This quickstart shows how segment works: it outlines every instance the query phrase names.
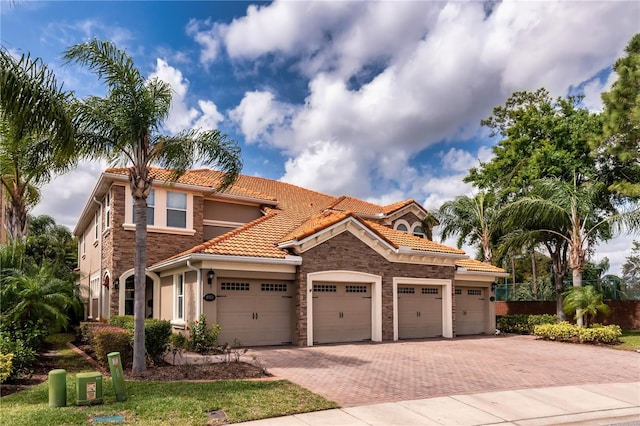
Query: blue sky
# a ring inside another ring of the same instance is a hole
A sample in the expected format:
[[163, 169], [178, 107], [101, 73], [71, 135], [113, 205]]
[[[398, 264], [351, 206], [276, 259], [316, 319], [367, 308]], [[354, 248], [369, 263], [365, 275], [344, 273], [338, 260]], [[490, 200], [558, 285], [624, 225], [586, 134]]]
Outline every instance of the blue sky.
[[[164, 130], [170, 134], [190, 127], [219, 128], [240, 142], [243, 151], [244, 173], [278, 179], [335, 195], [346, 194], [385, 204], [412, 197], [432, 210], [453, 197], [474, 192], [462, 180], [469, 168], [491, 158], [492, 141], [478, 123], [514, 91], [547, 87], [555, 97], [584, 92], [584, 105], [593, 110], [601, 109], [600, 93], [612, 85], [611, 65], [640, 26], [640, 2], [577, 2], [283, 2], [265, 3], [196, 1], [86, 2], [0, 1], [0, 38], [3, 46], [16, 53], [28, 52], [45, 60], [68, 89], [75, 91], [78, 97], [105, 93], [95, 78], [85, 70], [60, 62], [64, 49], [95, 37], [114, 41], [121, 48], [126, 49], [145, 76], [156, 76], [170, 83], [175, 91], [173, 106]], [[72, 229], [104, 164], [82, 163], [77, 169], [45, 186], [43, 201], [35, 210], [36, 214], [47, 213]], [[631, 248], [631, 237], [622, 237], [597, 248], [596, 260], [606, 256], [612, 260], [612, 272], [616, 272]]]

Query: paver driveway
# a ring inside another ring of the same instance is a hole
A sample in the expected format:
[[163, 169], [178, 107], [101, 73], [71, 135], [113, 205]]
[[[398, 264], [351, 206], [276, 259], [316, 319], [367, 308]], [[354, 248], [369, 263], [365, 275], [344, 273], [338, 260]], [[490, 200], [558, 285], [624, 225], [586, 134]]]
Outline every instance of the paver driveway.
[[250, 351], [275, 375], [287, 379], [340, 404], [344, 407], [451, 395], [503, 390], [598, 383], [631, 382], [640, 380], [640, 353], [615, 350], [603, 347], [542, 341], [529, 336], [481, 336], [483, 337], [384, 343], [329, 345], [306, 348], [281, 347], [257, 348]]

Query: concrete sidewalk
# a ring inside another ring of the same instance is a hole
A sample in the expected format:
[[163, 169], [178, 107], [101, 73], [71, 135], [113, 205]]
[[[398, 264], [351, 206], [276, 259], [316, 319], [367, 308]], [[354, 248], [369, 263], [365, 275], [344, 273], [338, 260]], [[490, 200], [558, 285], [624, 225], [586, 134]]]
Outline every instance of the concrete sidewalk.
[[611, 425], [640, 426], [640, 382], [632, 382], [539, 388], [460, 395], [343, 408], [254, 421], [240, 424], [247, 426], [359, 425], [520, 425], [527, 426], [573, 424], [578, 425]]

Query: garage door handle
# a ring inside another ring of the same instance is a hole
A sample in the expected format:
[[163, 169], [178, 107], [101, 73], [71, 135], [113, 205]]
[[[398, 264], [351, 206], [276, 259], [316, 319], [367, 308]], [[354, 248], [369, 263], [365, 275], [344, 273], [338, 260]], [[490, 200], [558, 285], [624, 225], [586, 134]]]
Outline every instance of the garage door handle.
[[255, 313], [252, 313], [252, 319], [256, 320], [255, 319]]
[[255, 319], [257, 320], [259, 316], [258, 313], [255, 313]]

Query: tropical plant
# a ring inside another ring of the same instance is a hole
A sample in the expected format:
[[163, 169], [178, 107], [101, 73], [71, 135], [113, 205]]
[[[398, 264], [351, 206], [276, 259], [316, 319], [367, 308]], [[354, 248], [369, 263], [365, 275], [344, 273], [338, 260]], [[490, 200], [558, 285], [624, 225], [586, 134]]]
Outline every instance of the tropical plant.
[[15, 134], [15, 139], [20, 140], [31, 135], [47, 135], [51, 148], [59, 149], [62, 153], [71, 156], [75, 149], [73, 141], [74, 130], [67, 107], [71, 95], [63, 90], [62, 85], [58, 85], [55, 75], [39, 58], [34, 59], [28, 54], [16, 58], [4, 48], [0, 48], [0, 118], [9, 123]]
[[[612, 234], [640, 229], [640, 210], [636, 208], [630, 209], [612, 214], [600, 208], [604, 186], [598, 182], [579, 185], [575, 182], [569, 184], [559, 179], [542, 179], [536, 182], [530, 196], [520, 198], [503, 209], [500, 215], [500, 221], [505, 223], [506, 228], [517, 229], [503, 238], [504, 246], [518, 246], [531, 240], [546, 241], [554, 240], [562, 242], [568, 249], [568, 267], [572, 270], [574, 287], [582, 287], [582, 274], [586, 261], [589, 246], [596, 243], [600, 239], [609, 239]], [[562, 291], [562, 284], [555, 290]]]
[[631, 299], [640, 299], [640, 241], [636, 240], [632, 244], [631, 254], [625, 258], [625, 262], [622, 267], [622, 278], [624, 282], [626, 296]]
[[144, 300], [146, 257], [147, 223], [147, 200], [151, 187], [152, 179], [149, 168], [155, 164], [171, 170], [171, 179], [176, 180], [197, 162], [205, 165], [216, 166], [223, 172], [220, 183], [215, 190], [223, 190], [234, 182], [241, 168], [240, 151], [236, 143], [217, 130], [208, 131], [190, 130], [171, 136], [160, 134], [161, 125], [168, 115], [172, 97], [170, 84], [155, 78], [146, 80], [134, 65], [132, 58], [117, 48], [112, 42], [95, 40], [72, 46], [66, 52], [64, 56], [67, 61], [85, 66], [95, 73], [106, 85], [107, 93], [104, 98], [90, 96], [73, 104], [74, 123], [77, 127], [77, 138], [81, 154], [90, 158], [105, 158], [114, 164], [128, 165], [130, 188], [134, 203], [136, 233], [134, 263], [134, 315], [135, 319], [133, 372], [137, 373], [146, 370], [144, 343]]
[[16, 271], [2, 278], [0, 284], [0, 295], [2, 300], [1, 317], [2, 323], [25, 324], [36, 321], [42, 322], [49, 331], [55, 331], [68, 325], [68, 311], [73, 310], [81, 310], [81, 304], [76, 286], [72, 283], [55, 277], [47, 266], [42, 266], [37, 269], [31, 269], [24, 271]]
[[495, 198], [491, 193], [480, 192], [472, 198], [467, 196], [459, 196], [454, 200], [446, 202], [441, 206], [436, 217], [440, 226], [441, 241], [445, 240], [451, 236], [457, 236], [456, 244], [460, 248], [465, 243], [476, 244], [479, 248], [485, 263], [491, 264], [493, 260], [493, 241], [496, 228], [496, 220]]
[[566, 314], [574, 312], [578, 325], [589, 325], [589, 318], [595, 318], [599, 311], [606, 315], [610, 314], [610, 309], [603, 301], [603, 295], [593, 286], [589, 285], [584, 287], [571, 287], [565, 294], [563, 305]]

